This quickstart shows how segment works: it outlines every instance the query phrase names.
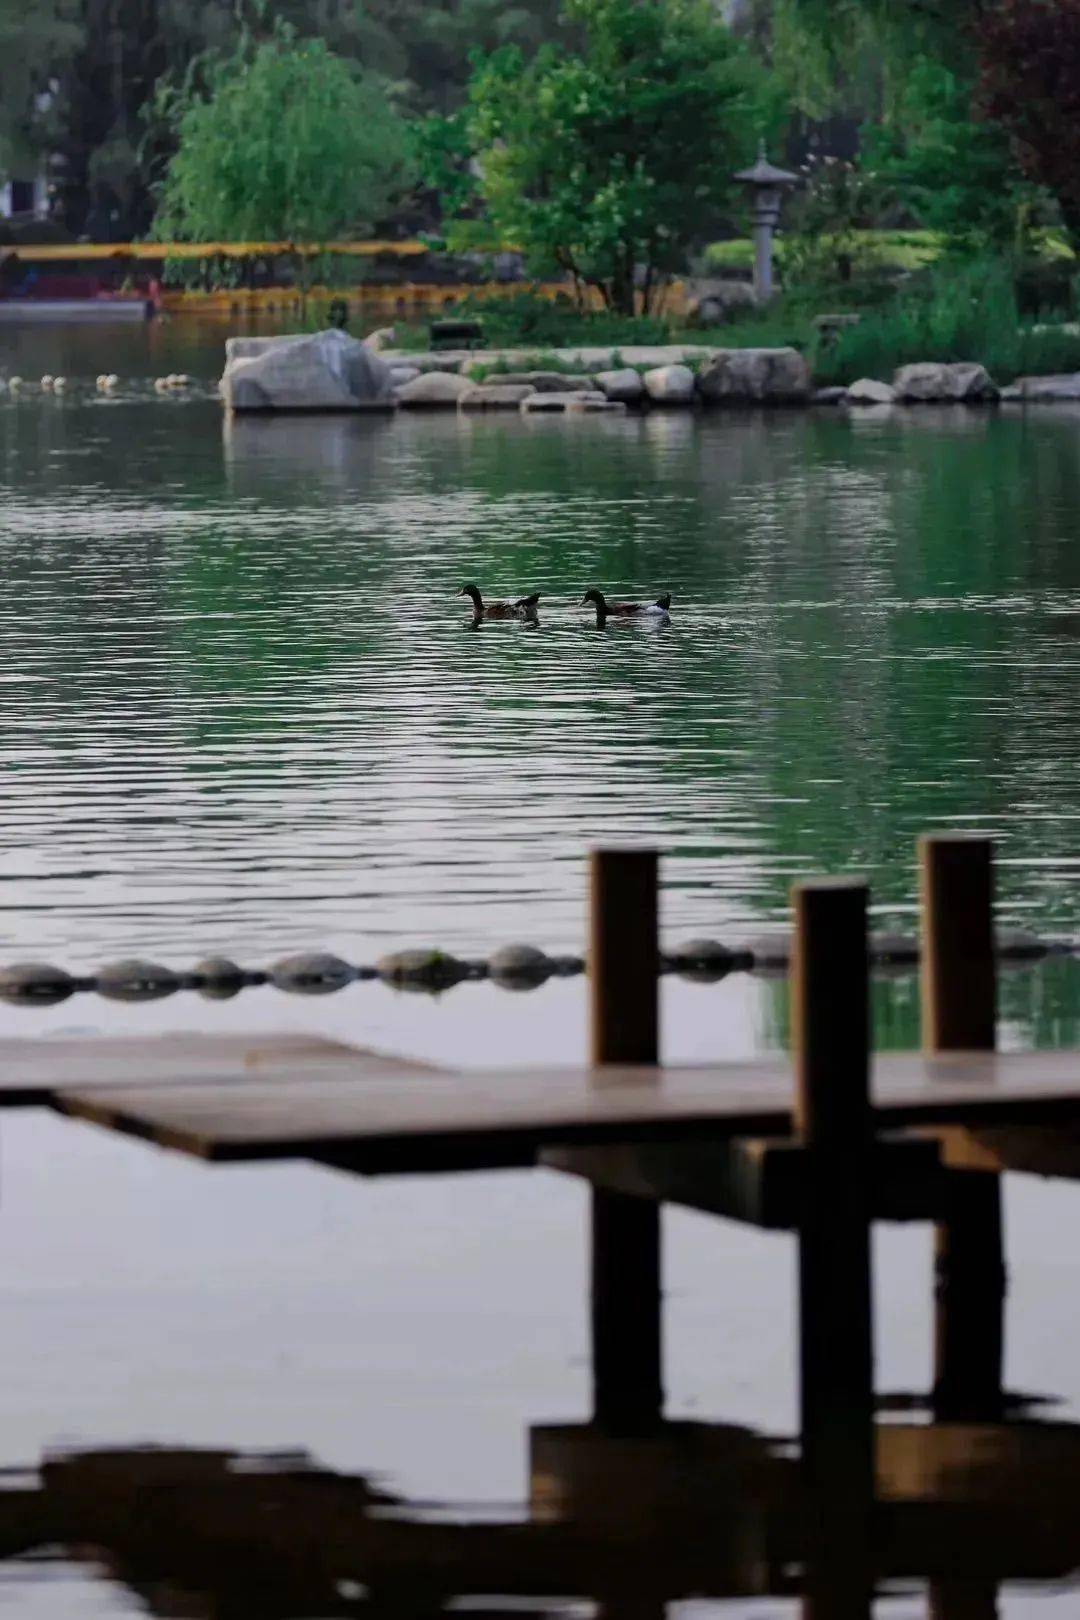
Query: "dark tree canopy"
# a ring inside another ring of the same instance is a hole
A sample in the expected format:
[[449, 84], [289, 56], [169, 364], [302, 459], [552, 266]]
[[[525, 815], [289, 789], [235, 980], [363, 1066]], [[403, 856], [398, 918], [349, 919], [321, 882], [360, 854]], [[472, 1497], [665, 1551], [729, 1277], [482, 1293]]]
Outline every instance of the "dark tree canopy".
[[985, 16], [980, 33], [980, 101], [984, 115], [997, 121], [1010, 135], [1019, 160], [1030, 179], [1048, 188], [1057, 201], [1074, 246], [1080, 248], [1080, 0], [1003, 0]]
[[[164, 75], [179, 84], [206, 59], [231, 54], [245, 29], [257, 37], [269, 36], [279, 21], [288, 22], [303, 37], [322, 39], [333, 53], [387, 82], [405, 112], [448, 111], [461, 104], [470, 70], [469, 54], [517, 42], [530, 51], [558, 34], [558, 0], [523, 0], [518, 6], [498, 0], [0, 0], [0, 176], [27, 175], [49, 158], [58, 214], [70, 230], [116, 240], [145, 233], [154, 212], [153, 184], [160, 179], [172, 147], [172, 131], [153, 114], [156, 89]], [[46, 108], [37, 97], [51, 90]]]

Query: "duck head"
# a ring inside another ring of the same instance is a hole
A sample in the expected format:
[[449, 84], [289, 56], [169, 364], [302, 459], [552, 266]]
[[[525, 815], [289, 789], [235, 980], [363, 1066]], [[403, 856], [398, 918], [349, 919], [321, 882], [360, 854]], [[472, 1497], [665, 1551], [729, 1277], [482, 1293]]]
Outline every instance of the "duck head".
[[482, 612], [482, 598], [478, 587], [474, 584], [464, 584], [458, 593], [461, 596], [468, 596], [472, 601], [474, 609], [477, 613]]
[[585, 594], [582, 600], [582, 605], [592, 603], [600, 614], [606, 612], [606, 602], [604, 597], [600, 591], [595, 588], [590, 588]]

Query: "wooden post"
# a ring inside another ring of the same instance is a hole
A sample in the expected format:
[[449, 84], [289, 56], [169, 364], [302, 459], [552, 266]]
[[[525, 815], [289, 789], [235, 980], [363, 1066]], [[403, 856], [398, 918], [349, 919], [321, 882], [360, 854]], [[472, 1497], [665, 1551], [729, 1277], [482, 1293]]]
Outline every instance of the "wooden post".
[[[995, 1420], [1003, 1412], [1004, 1308], [1006, 1285], [1000, 1176], [992, 1171], [953, 1171], [947, 1179], [947, 1212], [935, 1228], [935, 1335], [934, 1414], [940, 1420]], [[995, 1048], [996, 970], [994, 951], [992, 844], [987, 838], [932, 834], [919, 840], [922, 923], [921, 982], [923, 1045], [927, 1053]]]
[[806, 1156], [805, 1205], [799, 1233], [800, 1384], [803, 1461], [809, 1514], [805, 1614], [819, 1620], [869, 1616], [871, 1600], [870, 1524], [874, 1493], [874, 1433], [870, 1225], [870, 1161], [873, 1136], [869, 1094], [870, 1039], [866, 885], [859, 881], [798, 884], [794, 890], [795, 938], [792, 965], [792, 1047], [796, 1088], [795, 1124]]
[[966, 1582], [953, 1579], [936, 1579], [929, 1582], [928, 1620], [999, 1620], [998, 1585], [993, 1580], [981, 1581], [975, 1580]]
[[921, 989], [924, 1050], [931, 1053], [958, 1050], [992, 1050], [995, 1044], [996, 986], [992, 914], [993, 904], [992, 848], [989, 839], [950, 835], [928, 835], [919, 840], [921, 919]]
[[[612, 1433], [638, 1433], [658, 1425], [662, 1415], [660, 1239], [660, 1205], [649, 1200], [592, 1188], [591, 1312], [595, 1423]], [[591, 1023], [591, 1058], [594, 1065], [658, 1063], [658, 987], [657, 858], [654, 851], [593, 851], [590, 862], [590, 934], [588, 959]]]

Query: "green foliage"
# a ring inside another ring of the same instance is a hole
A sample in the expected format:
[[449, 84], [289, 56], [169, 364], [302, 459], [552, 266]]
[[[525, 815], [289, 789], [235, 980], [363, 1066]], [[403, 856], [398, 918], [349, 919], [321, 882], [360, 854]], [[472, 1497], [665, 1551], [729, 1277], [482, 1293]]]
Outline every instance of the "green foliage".
[[888, 307], [864, 317], [859, 325], [841, 332], [834, 342], [819, 349], [813, 356], [815, 376], [821, 383], [849, 383], [863, 376], [888, 379], [897, 366], [918, 361], [976, 361], [985, 365], [997, 382], [1007, 382], [1021, 373], [1080, 370], [1080, 335], [1057, 328], [1040, 329], [1021, 322], [1011, 266], [1005, 261], [990, 259], [943, 263], [896, 297]]
[[37, 0], [30, 6], [23, 0], [0, 0], [0, 179], [36, 165], [54, 130], [49, 110], [39, 104], [39, 98], [47, 89], [53, 62], [76, 46], [80, 36], [77, 0]]
[[469, 128], [490, 216], [504, 239], [524, 249], [535, 274], [560, 272], [599, 289], [608, 307], [626, 316], [635, 310], [635, 268], [642, 267], [641, 305], [647, 314], [665, 277], [682, 266], [690, 248], [718, 218], [732, 195], [731, 171], [751, 156], [755, 140], [769, 119], [769, 98], [760, 69], [717, 16], [709, 0], [565, 0], [566, 20], [583, 35], [579, 52], [544, 47], [529, 64], [518, 47], [505, 47], [478, 64], [470, 89]]
[[884, 205], [883, 189], [877, 175], [854, 163], [828, 156], [809, 160], [804, 166], [804, 184], [789, 206], [783, 243], [782, 265], [785, 284], [832, 280], [848, 282], [861, 260], [866, 231], [876, 223]]
[[664, 343], [670, 339], [670, 323], [658, 316], [632, 316], [609, 310], [595, 311], [578, 309], [569, 299], [550, 299], [526, 293], [519, 293], [500, 298], [489, 297], [464, 300], [462, 311], [483, 321], [486, 340], [493, 346], [521, 346], [534, 345], [538, 348], [558, 347], [570, 344], [606, 345]]
[[[499, 297], [465, 298], [453, 311], [455, 317], [477, 319], [482, 323], [485, 343], [491, 347], [527, 348], [542, 353], [554, 348], [577, 345], [608, 346], [667, 343], [671, 338], [672, 324], [657, 316], [624, 316], [614, 312], [581, 310], [568, 298], [551, 299], [526, 291]], [[430, 347], [427, 325], [407, 327], [397, 323], [399, 346], [417, 352]]]
[[413, 122], [409, 128], [409, 137], [416, 169], [421, 183], [437, 196], [444, 218], [458, 215], [475, 203], [478, 195], [477, 179], [472, 169], [472, 156], [467, 121], [463, 109], [450, 114], [432, 113]]
[[1030, 225], [1037, 200], [1035, 189], [1024, 181], [1013, 158], [1008, 138], [999, 124], [973, 116], [973, 85], [941, 63], [924, 57], [915, 62], [901, 92], [899, 123], [863, 131], [865, 158], [920, 225], [945, 234], [953, 246], [985, 252], [987, 245], [1020, 246]]
[[410, 177], [404, 127], [376, 82], [331, 53], [321, 40], [298, 38], [290, 25], [278, 23], [271, 37], [259, 43], [243, 38], [235, 53], [210, 67], [207, 92], [171, 90], [166, 109], [177, 127], [178, 147], [166, 176], [153, 231], [158, 240], [235, 240], [322, 243], [347, 233], [370, 228], [403, 192]]
[[510, 360], [500, 357], [489, 362], [481, 360], [469, 366], [469, 375], [478, 382], [494, 377], [530, 371], [542, 371], [566, 375], [581, 375], [581, 362], [566, 359], [558, 353], [542, 350]]
[[[321, 39], [332, 53], [393, 85], [395, 96], [415, 114], [459, 108], [470, 72], [469, 53], [517, 42], [530, 51], [563, 32], [558, 23], [559, 0], [537, 0], [507, 5], [504, 0], [0, 0], [0, 170], [30, 172], [53, 152], [60, 156], [58, 212], [70, 229], [126, 239], [146, 231], [153, 211], [152, 190], [173, 153], [173, 126], [154, 105], [163, 78], [177, 85], [199, 76], [205, 61], [233, 53], [246, 32], [262, 38], [282, 21], [295, 28], [300, 38]], [[36, 97], [48, 89], [51, 100], [42, 106]]]
[[962, 74], [973, 72], [980, 0], [809, 0], [769, 0], [766, 5], [768, 49], [772, 65], [801, 113], [818, 120], [838, 113], [903, 125], [903, 90], [914, 62], [926, 56], [940, 61]]

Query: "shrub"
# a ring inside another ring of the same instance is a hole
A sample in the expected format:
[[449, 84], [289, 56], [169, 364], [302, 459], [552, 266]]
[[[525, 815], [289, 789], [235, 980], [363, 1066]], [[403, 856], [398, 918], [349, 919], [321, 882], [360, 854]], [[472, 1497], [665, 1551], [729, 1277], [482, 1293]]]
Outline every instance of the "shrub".
[[493, 347], [527, 347], [542, 350], [580, 344], [607, 346], [667, 343], [671, 335], [670, 323], [657, 316], [625, 316], [606, 311], [582, 311], [568, 298], [550, 299], [528, 291], [497, 297], [465, 297], [453, 312], [454, 316], [476, 319], [482, 324], [486, 344]]
[[1001, 383], [1027, 370], [1066, 369], [1080, 361], [1080, 339], [1065, 333], [1022, 327], [1011, 266], [1004, 260], [945, 262], [912, 283], [887, 306], [840, 334], [831, 344], [818, 344], [813, 354], [814, 373], [822, 383], [848, 383], [863, 375], [887, 378], [898, 366], [919, 361], [978, 361]]

